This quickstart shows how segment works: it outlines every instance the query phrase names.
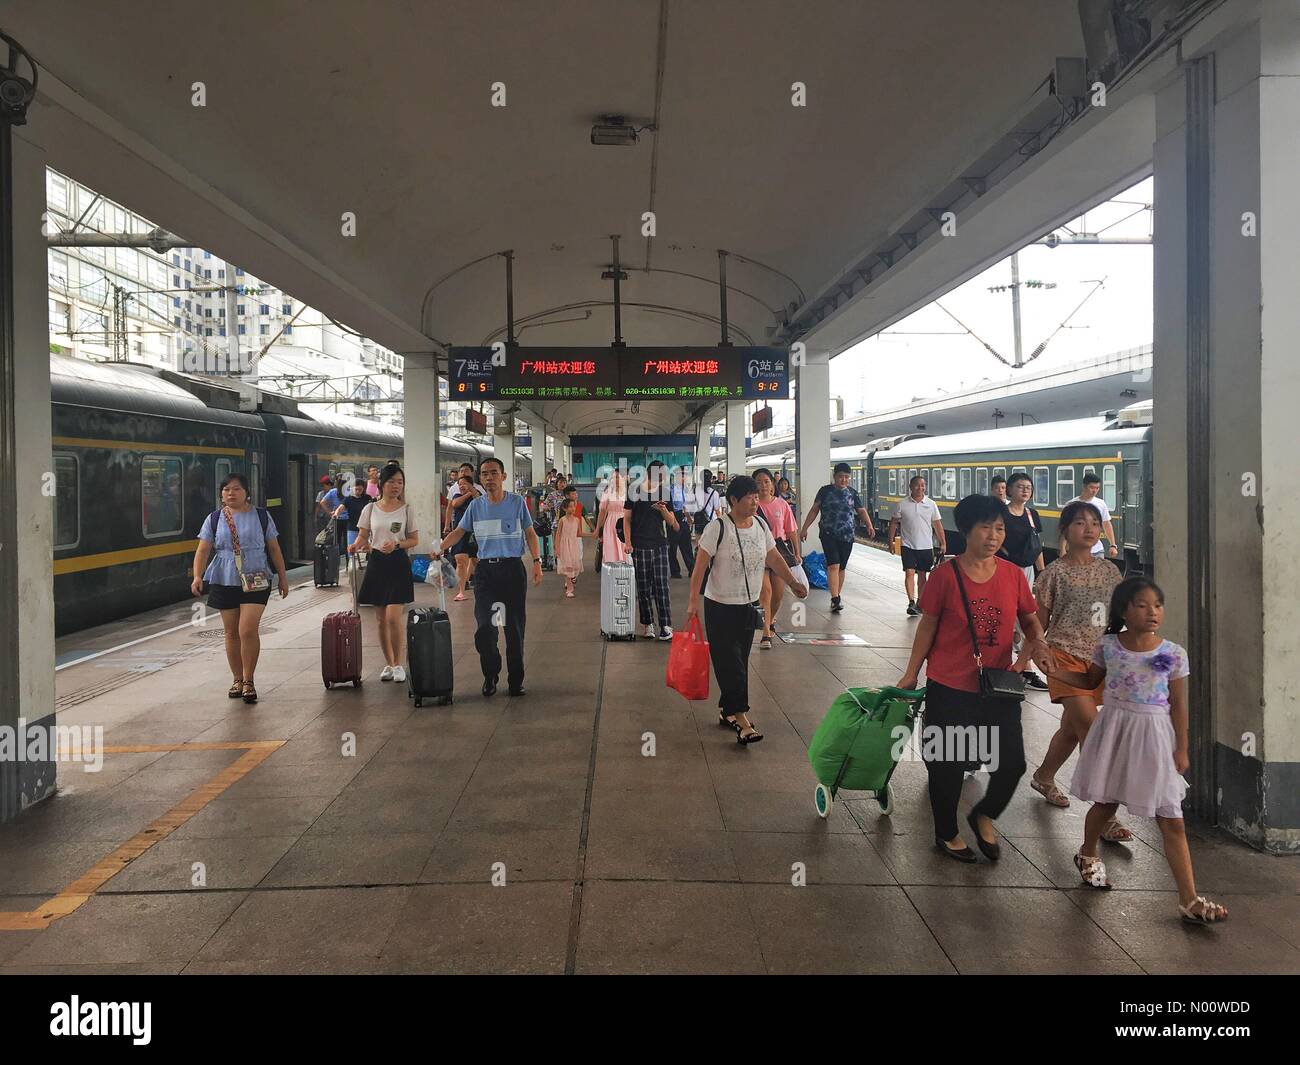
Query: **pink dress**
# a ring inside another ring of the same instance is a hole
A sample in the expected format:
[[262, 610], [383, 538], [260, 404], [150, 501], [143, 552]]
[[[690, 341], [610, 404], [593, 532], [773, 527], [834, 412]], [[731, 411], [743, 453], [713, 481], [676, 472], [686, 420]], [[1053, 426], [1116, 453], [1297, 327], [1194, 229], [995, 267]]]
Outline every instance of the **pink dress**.
[[577, 517], [565, 517], [560, 520], [555, 539], [557, 570], [562, 576], [571, 577], [579, 575], [583, 567], [583, 546], [578, 534], [582, 524], [582, 519]]
[[622, 506], [625, 498], [620, 494], [607, 496], [611, 500], [600, 532], [602, 545], [602, 562], [628, 562], [628, 553], [624, 543], [617, 533], [617, 524], [626, 513]]

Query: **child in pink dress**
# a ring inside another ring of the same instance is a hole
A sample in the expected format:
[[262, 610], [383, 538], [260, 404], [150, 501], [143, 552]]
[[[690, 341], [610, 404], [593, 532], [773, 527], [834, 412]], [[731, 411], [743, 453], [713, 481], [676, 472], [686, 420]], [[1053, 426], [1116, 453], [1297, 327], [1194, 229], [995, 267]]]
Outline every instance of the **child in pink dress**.
[[583, 555], [582, 538], [595, 538], [595, 532], [587, 533], [583, 519], [576, 514], [576, 501], [569, 499], [564, 502], [562, 514], [555, 529], [557, 571], [565, 577], [565, 597], [574, 598], [573, 579], [583, 571]]
[[1197, 895], [1182, 814], [1182, 803], [1187, 787], [1181, 774], [1188, 768], [1187, 654], [1182, 647], [1157, 635], [1164, 613], [1164, 595], [1157, 585], [1145, 577], [1124, 579], [1114, 590], [1110, 604], [1109, 623], [1087, 674], [1061, 670], [1051, 675], [1084, 690], [1105, 682], [1104, 702], [1082, 746], [1070, 790], [1074, 795], [1094, 803], [1085, 820], [1084, 841], [1074, 860], [1085, 886], [1108, 890], [1112, 886], [1097, 852], [1102, 832], [1122, 802], [1132, 814], [1155, 818], [1163, 836], [1165, 855], [1179, 889], [1179, 911], [1185, 921], [1206, 925], [1228, 917], [1228, 908]]

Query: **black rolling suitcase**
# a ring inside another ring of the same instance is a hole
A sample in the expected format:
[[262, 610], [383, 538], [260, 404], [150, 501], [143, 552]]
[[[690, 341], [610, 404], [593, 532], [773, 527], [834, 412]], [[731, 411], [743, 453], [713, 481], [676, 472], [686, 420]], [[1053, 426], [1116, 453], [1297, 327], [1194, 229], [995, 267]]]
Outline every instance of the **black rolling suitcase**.
[[409, 688], [408, 695], [413, 698], [415, 707], [421, 707], [424, 699], [437, 699], [440, 706], [453, 702], [453, 663], [450, 619], [445, 610], [445, 594], [440, 587], [441, 608], [415, 608], [407, 613], [407, 668]]
[[324, 545], [317, 546], [314, 561], [314, 582], [316, 587], [329, 586], [337, 586], [339, 582], [340, 560], [339, 546], [335, 540]]

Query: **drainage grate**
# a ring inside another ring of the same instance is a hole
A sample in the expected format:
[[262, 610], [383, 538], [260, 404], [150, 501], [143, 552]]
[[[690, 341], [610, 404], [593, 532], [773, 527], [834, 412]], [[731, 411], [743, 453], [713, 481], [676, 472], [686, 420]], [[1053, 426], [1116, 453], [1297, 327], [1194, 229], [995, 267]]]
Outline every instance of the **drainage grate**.
[[[192, 635], [202, 639], [215, 640], [220, 640], [224, 638], [224, 629], [221, 628], [200, 630]], [[259, 629], [259, 636], [264, 636], [275, 633], [279, 631], [276, 627], [268, 626]]]

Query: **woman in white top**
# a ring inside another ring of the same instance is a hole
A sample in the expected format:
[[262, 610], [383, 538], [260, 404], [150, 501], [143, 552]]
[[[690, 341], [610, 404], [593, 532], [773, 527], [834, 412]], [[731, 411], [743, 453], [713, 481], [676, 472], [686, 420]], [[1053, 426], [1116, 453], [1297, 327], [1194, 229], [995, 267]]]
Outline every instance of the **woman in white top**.
[[410, 559], [406, 551], [419, 543], [414, 511], [404, 500], [404, 474], [398, 463], [390, 462], [381, 471], [378, 482], [381, 493], [379, 499], [365, 507], [358, 520], [358, 537], [348, 549], [353, 554], [369, 551], [370, 556], [358, 598], [359, 603], [377, 607], [378, 634], [386, 664], [380, 675], [380, 681], [405, 681], [406, 675], [401, 663], [403, 643], [402, 620], [406, 606], [415, 600]]
[[700, 537], [691, 584], [688, 618], [701, 614], [701, 587], [708, 571], [708, 588], [703, 594], [703, 612], [711, 659], [721, 692], [719, 724], [735, 729], [738, 743], [749, 744], [764, 738], [749, 720], [747, 669], [756, 629], [763, 628], [757, 608], [765, 569], [769, 570], [801, 599], [808, 595], [808, 589], [797, 581], [777, 549], [771, 531], [754, 517], [759, 505], [759, 489], [754, 479], [740, 474], [727, 487], [728, 516], [712, 520]]

